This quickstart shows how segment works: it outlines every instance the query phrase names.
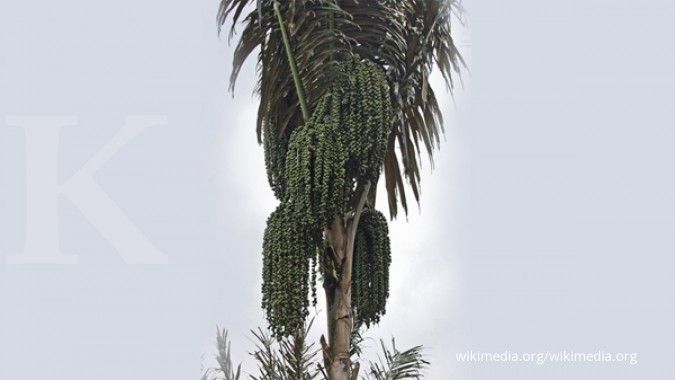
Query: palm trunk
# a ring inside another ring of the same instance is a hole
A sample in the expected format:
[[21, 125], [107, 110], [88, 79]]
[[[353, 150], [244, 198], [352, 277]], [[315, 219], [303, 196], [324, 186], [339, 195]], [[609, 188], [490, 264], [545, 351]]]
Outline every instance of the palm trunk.
[[368, 181], [361, 190], [358, 203], [355, 208], [354, 214], [352, 218], [336, 217], [325, 233], [329, 245], [326, 249], [324, 257], [329, 264], [324, 266], [324, 289], [326, 294], [327, 312], [328, 342], [322, 338], [324, 361], [329, 380], [356, 380], [359, 372], [359, 363], [351, 363], [351, 339], [354, 323], [351, 300], [352, 268], [355, 236], [361, 213], [368, 196], [371, 185]]
[[324, 275], [324, 288], [326, 293], [327, 311], [328, 344], [324, 343], [324, 360], [329, 380], [350, 380], [352, 369], [350, 357], [351, 335], [353, 324], [351, 301], [351, 264], [353, 253], [353, 242], [350, 242], [348, 231], [344, 218], [338, 216], [326, 232], [326, 237], [331, 246], [326, 249], [331, 251], [332, 260], [335, 265], [337, 276], [332, 273]]

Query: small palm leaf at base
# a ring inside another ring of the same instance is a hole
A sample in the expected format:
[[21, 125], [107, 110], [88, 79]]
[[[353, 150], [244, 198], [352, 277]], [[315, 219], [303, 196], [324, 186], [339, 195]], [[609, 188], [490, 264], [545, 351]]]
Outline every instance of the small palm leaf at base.
[[217, 333], [216, 346], [217, 350], [216, 359], [218, 366], [215, 368], [211, 368], [203, 372], [201, 380], [240, 380], [241, 372], [241, 364], [236, 367], [236, 370], [232, 363], [231, 356], [231, 343], [228, 338], [228, 334], [226, 330], [218, 328]]
[[422, 379], [424, 370], [428, 367], [430, 363], [424, 359], [423, 350], [423, 346], [417, 346], [404, 351], [399, 351], [396, 347], [395, 340], [392, 338], [392, 345], [391, 349], [387, 348], [383, 340], [381, 343], [383, 354], [383, 358], [381, 357], [379, 362], [372, 362], [370, 368], [370, 379], [377, 380]]
[[[249, 380], [314, 380], [319, 378], [328, 379], [314, 344], [308, 344], [306, 339], [311, 323], [310, 321], [305, 328], [292, 336], [281, 338], [276, 338], [271, 334], [260, 328], [251, 331], [255, 347], [254, 351], [250, 353], [256, 362], [258, 373], [246, 375]], [[416, 346], [404, 351], [399, 351], [393, 338], [391, 347], [387, 347], [384, 341], [380, 341], [382, 351], [378, 361], [369, 363], [369, 371], [361, 374], [361, 380], [394, 380], [415, 379], [420, 380], [424, 378], [424, 372], [430, 364], [424, 357], [422, 346]], [[218, 329], [217, 336], [217, 352], [216, 357], [217, 367], [209, 369], [203, 373], [201, 380], [244, 380], [242, 375], [241, 364], [236, 367], [232, 364], [231, 353], [231, 344], [228, 338], [227, 331]], [[364, 339], [359, 333], [355, 333], [352, 341], [353, 349], [352, 353], [355, 364], [359, 359], [364, 361], [360, 347]]]

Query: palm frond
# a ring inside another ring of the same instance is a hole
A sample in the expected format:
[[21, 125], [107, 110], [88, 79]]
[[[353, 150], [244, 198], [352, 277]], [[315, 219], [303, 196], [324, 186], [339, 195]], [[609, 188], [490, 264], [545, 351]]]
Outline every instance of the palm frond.
[[429, 78], [434, 67], [438, 67], [450, 91], [454, 88], [454, 78], [465, 64], [452, 38], [451, 22], [454, 16], [462, 13], [461, 2], [456, 0], [344, 0], [339, 2], [343, 9], [351, 14], [359, 28], [345, 31], [346, 36], [357, 41], [354, 49], [359, 55], [378, 63], [386, 70], [391, 84], [396, 113], [395, 128], [390, 139], [384, 165], [385, 184], [388, 196], [390, 215], [393, 219], [397, 216], [399, 202], [406, 214], [408, 210], [405, 182], [409, 185], [416, 202], [420, 200], [421, 163], [420, 158], [422, 151], [426, 152], [433, 168], [433, 154], [440, 144], [440, 136], [444, 131], [442, 113], [435, 93], [429, 83]]
[[255, 351], [251, 353], [258, 365], [259, 376], [251, 375], [251, 380], [287, 380], [284, 376], [285, 372], [274, 346], [274, 339], [260, 328], [256, 331], [251, 329], [251, 332], [255, 339], [256, 343]]
[[[258, 50], [258, 72], [259, 82], [256, 90], [261, 98], [257, 126], [258, 138], [261, 139], [264, 127], [270, 124], [280, 136], [290, 129], [303, 124], [298, 101], [288, 63], [285, 57], [280, 29], [273, 8], [273, 0], [258, 0], [257, 7], [244, 16], [244, 12], [254, 0], [222, 0], [217, 19], [220, 28], [231, 18], [230, 38], [234, 35], [238, 22], [245, 24], [235, 50], [230, 85], [232, 91], [244, 62]], [[330, 67], [337, 62], [336, 57], [348, 49], [349, 43], [340, 31], [341, 25], [349, 22], [349, 16], [338, 7], [335, 0], [316, 0], [310, 1], [293, 0], [279, 2], [282, 14], [288, 28], [294, 56], [301, 71], [300, 74], [309, 105], [316, 104], [330, 86]]]
[[217, 329], [217, 333], [216, 346], [217, 350], [216, 359], [218, 367], [209, 369], [203, 373], [202, 380], [239, 380], [241, 375], [241, 365], [239, 365], [235, 368], [232, 362], [231, 355], [231, 343], [228, 338], [228, 332], [225, 330]]
[[[256, 360], [258, 368], [258, 375], [249, 375], [250, 380], [316, 380], [321, 374], [325, 380], [327, 375], [320, 364], [319, 351], [314, 344], [308, 344], [307, 337], [313, 324], [313, 320], [306, 325], [304, 329], [289, 337], [278, 339], [274, 338], [267, 332], [260, 328], [251, 331], [255, 345], [255, 350], [249, 354]], [[384, 341], [380, 341], [382, 352], [377, 362], [370, 362], [370, 371], [361, 378], [365, 379], [378, 380], [392, 380], [415, 379], [419, 380], [423, 378], [423, 372], [430, 364], [424, 358], [422, 345], [403, 351], [398, 351], [394, 338], [390, 347], [386, 347]], [[240, 380], [242, 373], [241, 364], [235, 367], [232, 362], [231, 353], [231, 344], [226, 330], [217, 329], [216, 352], [217, 367], [203, 371], [201, 380]], [[355, 359], [361, 356], [360, 344], [365, 340], [360, 331], [356, 329], [352, 336], [352, 355]]]
[[320, 373], [318, 369], [317, 358], [318, 351], [313, 344], [308, 344], [307, 337], [313, 321], [311, 320], [304, 329], [291, 336], [277, 340], [260, 328], [251, 332], [255, 339], [256, 349], [251, 354], [258, 364], [259, 375], [251, 375], [251, 380], [312, 380], [318, 377]]
[[[455, 78], [465, 64], [452, 38], [451, 21], [462, 12], [460, 0], [290, 0], [280, 1], [283, 18], [289, 29], [289, 33], [301, 80], [310, 110], [334, 83], [335, 67], [340, 60], [353, 53], [379, 65], [387, 74], [392, 90], [392, 99], [396, 110], [395, 127], [390, 138], [383, 168], [391, 218], [397, 217], [399, 203], [406, 214], [408, 210], [407, 186], [411, 190], [416, 201], [420, 201], [421, 155], [425, 151], [433, 167], [433, 154], [440, 144], [440, 136], [443, 132], [443, 119], [436, 95], [429, 83], [432, 68], [437, 67], [446, 81], [448, 89], [453, 90]], [[230, 39], [234, 34], [238, 23], [244, 24], [235, 50], [231, 81], [232, 90], [244, 62], [257, 51], [258, 75], [257, 92], [260, 96], [257, 126], [258, 141], [265, 135], [283, 147], [294, 128], [304, 124], [301, 110], [288, 63], [284, 53], [280, 30], [273, 11], [273, 0], [222, 0], [217, 20], [220, 28], [231, 18]], [[281, 179], [271, 177], [270, 184], [275, 190]]]
[[425, 360], [422, 351], [422, 346], [417, 346], [404, 351], [399, 351], [396, 347], [395, 340], [392, 338], [392, 345], [391, 349], [386, 347], [383, 340], [381, 343], [383, 357], [381, 357], [379, 363], [375, 362], [371, 363], [370, 374], [374, 380], [391, 380], [414, 379], [418, 380], [423, 378], [423, 371], [428, 367], [429, 362]]
[[299, 331], [291, 337], [283, 339], [279, 342], [279, 351], [282, 363], [284, 367], [288, 379], [297, 380], [313, 380], [320, 374], [317, 370], [316, 358], [319, 350], [315, 348], [315, 343], [307, 344], [307, 336], [313, 323], [312, 319], [303, 330]]

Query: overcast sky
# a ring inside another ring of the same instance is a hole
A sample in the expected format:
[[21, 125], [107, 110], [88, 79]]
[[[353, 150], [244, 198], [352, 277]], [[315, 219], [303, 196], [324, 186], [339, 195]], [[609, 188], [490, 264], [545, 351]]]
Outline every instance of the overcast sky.
[[[0, 4], [0, 365], [0, 380], [150, 379], [181, 380], [197, 378], [212, 349], [216, 324], [231, 330], [235, 359], [250, 369], [248, 329], [265, 324], [260, 304], [260, 249], [265, 220], [277, 204], [266, 182], [262, 152], [256, 144], [254, 126], [257, 99], [253, 97], [254, 62], [245, 67], [234, 98], [226, 91], [232, 51], [215, 33], [216, 1], [123, 0], [105, 3], [75, 0], [7, 2]], [[394, 258], [390, 307], [382, 325], [369, 332], [374, 339], [396, 336], [400, 347], [424, 344], [432, 362], [428, 379], [599, 379], [672, 378], [673, 290], [671, 255], [675, 246], [674, 155], [675, 53], [670, 49], [675, 8], [670, 0], [635, 2], [593, 0], [582, 2], [534, 1], [467, 1], [470, 31], [458, 30], [458, 38], [472, 67], [464, 89], [443, 98], [447, 135], [432, 174], [425, 164], [421, 207], [391, 225]], [[639, 352], [640, 364], [458, 364], [454, 354], [468, 350], [535, 352], [550, 350]], [[77, 264], [21, 264], [38, 252], [40, 260], [77, 260]]]

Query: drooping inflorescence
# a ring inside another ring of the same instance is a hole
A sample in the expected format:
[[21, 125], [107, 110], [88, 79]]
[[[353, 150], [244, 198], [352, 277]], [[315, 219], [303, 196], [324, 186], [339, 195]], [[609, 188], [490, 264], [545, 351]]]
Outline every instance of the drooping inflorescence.
[[327, 122], [321, 123], [311, 122], [293, 132], [289, 146], [286, 163], [286, 178], [287, 188], [283, 202], [287, 203], [292, 211], [298, 223], [315, 234], [320, 234], [330, 222], [335, 215], [343, 214], [352, 192], [352, 181], [347, 177], [346, 164], [349, 157], [343, 142], [343, 137], [335, 123]]
[[348, 163], [348, 171], [350, 176], [356, 180], [376, 180], [379, 175], [386, 150], [387, 140], [392, 128], [392, 110], [389, 84], [382, 69], [372, 62], [363, 61], [355, 56], [339, 65], [335, 87], [326, 96], [332, 98], [331, 107], [317, 108], [313, 116], [314, 120], [331, 121], [338, 124], [343, 135], [349, 156]]
[[[355, 181], [367, 179], [375, 180], [379, 175], [386, 150], [387, 140], [392, 128], [393, 116], [389, 84], [383, 70], [372, 62], [364, 61], [355, 56], [337, 66], [334, 84], [331, 89], [315, 106], [311, 122], [318, 125], [331, 124], [337, 128], [344, 151], [339, 152], [342, 160], [347, 155], [347, 168], [349, 177]], [[268, 178], [271, 187], [279, 199], [284, 200], [287, 183], [287, 157], [290, 146], [289, 140], [295, 132], [301, 132], [301, 127], [285, 130], [280, 135], [274, 125], [266, 124], [263, 128], [263, 141]], [[307, 149], [314, 148], [308, 145]]]
[[352, 306], [355, 311], [356, 324], [369, 326], [379, 321], [386, 311], [386, 304], [389, 294], [389, 269], [391, 262], [391, 252], [387, 221], [383, 214], [374, 209], [365, 209], [361, 216], [357, 232], [355, 243], [352, 274]]
[[311, 291], [316, 303], [316, 296], [314, 269], [317, 261], [316, 244], [315, 237], [307, 235], [303, 229], [299, 227], [287, 205], [282, 203], [271, 215], [268, 219], [263, 241], [263, 263], [262, 306], [266, 311], [269, 324], [274, 334], [278, 336], [286, 336], [294, 333], [301, 328], [308, 313], [309, 302], [307, 294]]
[[[323, 232], [336, 215], [344, 215], [349, 212], [350, 203], [357, 183], [368, 180], [376, 181], [380, 172], [392, 123], [392, 111], [389, 88], [385, 74], [377, 65], [352, 57], [338, 66], [333, 87], [315, 105], [311, 120], [280, 136], [273, 127], [264, 128], [265, 155], [270, 184], [282, 204], [269, 218], [264, 240], [263, 303], [270, 326], [276, 335], [289, 335], [303, 325], [307, 313], [309, 291], [315, 297], [315, 263]], [[375, 211], [366, 210], [362, 218], [363, 228], [359, 228], [362, 247], [360, 263], [380, 272], [370, 275], [360, 272], [367, 285], [361, 288], [358, 311], [366, 324], [375, 323], [384, 312], [385, 295], [368, 293], [387, 291], [389, 250], [385, 218], [383, 226]]]
[[263, 128], [262, 139], [266, 169], [269, 184], [275, 195], [278, 199], [282, 199], [284, 195], [284, 189], [286, 188], [285, 169], [286, 153], [288, 149], [289, 142], [290, 130], [285, 131], [280, 135], [276, 128], [276, 126], [270, 123], [266, 123]]

